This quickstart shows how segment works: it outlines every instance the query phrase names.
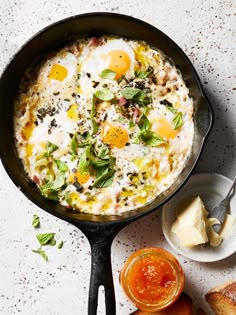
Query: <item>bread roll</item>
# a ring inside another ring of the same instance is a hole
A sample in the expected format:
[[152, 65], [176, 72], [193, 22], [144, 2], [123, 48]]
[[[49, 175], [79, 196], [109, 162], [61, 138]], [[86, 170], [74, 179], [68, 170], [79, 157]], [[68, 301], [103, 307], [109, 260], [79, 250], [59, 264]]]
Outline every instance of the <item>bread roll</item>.
[[232, 282], [225, 283], [221, 286], [215, 288], [209, 292], [205, 295], [206, 300], [209, 304], [216, 315], [236, 315], [236, 281]]

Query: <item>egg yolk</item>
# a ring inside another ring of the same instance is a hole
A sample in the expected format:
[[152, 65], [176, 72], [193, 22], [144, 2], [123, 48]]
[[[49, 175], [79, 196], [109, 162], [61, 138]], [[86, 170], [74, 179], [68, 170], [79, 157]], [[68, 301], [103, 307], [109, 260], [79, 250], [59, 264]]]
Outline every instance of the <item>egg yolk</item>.
[[49, 78], [52, 79], [60, 81], [62, 81], [67, 77], [68, 73], [67, 69], [63, 66], [59, 64], [54, 64], [51, 69], [50, 73], [49, 74]]
[[75, 120], [79, 118], [78, 112], [78, 108], [77, 104], [72, 104], [69, 108], [67, 112], [67, 114], [68, 118], [73, 119]]
[[161, 137], [169, 139], [171, 138], [171, 139], [175, 138], [178, 133], [178, 131], [173, 129], [173, 128], [167, 119], [163, 118], [159, 118], [152, 126], [152, 130], [160, 135]]
[[80, 182], [78, 183], [82, 185], [84, 184], [88, 181], [90, 177], [89, 173], [81, 173], [78, 171], [75, 173], [70, 174], [69, 179], [69, 181], [73, 183], [73, 182], [77, 181]]
[[101, 136], [104, 143], [112, 146], [113, 147], [119, 148], [123, 148], [129, 140], [129, 136], [127, 131], [122, 127], [118, 125], [112, 125], [109, 123], [105, 123], [103, 126]]
[[129, 55], [125, 52], [121, 50], [112, 50], [107, 56], [109, 59], [109, 63], [108, 68], [113, 71], [116, 72], [116, 76], [115, 79], [119, 79], [121, 76], [126, 74], [130, 67], [131, 62], [130, 61]]

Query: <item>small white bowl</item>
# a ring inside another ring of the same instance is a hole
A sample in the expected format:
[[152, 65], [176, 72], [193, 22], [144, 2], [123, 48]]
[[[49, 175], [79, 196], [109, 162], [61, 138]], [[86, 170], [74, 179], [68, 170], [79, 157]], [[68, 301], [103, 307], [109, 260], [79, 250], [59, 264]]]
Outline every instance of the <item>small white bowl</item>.
[[[176, 234], [171, 231], [171, 227], [176, 218], [176, 212], [178, 205], [186, 199], [196, 196], [200, 196], [207, 210], [211, 209], [221, 201], [227, 194], [232, 183], [230, 179], [222, 175], [214, 173], [202, 173], [193, 175], [186, 184], [169, 202], [165, 204], [162, 210], [162, 228], [166, 239], [173, 249], [184, 256], [195, 261], [206, 262], [212, 262], [221, 260], [233, 254], [236, 250], [236, 224], [228, 237], [223, 240], [219, 247], [213, 247], [209, 245], [201, 245], [191, 248], [184, 248], [180, 246]], [[230, 211], [229, 213], [236, 217], [236, 191], [230, 201]]]

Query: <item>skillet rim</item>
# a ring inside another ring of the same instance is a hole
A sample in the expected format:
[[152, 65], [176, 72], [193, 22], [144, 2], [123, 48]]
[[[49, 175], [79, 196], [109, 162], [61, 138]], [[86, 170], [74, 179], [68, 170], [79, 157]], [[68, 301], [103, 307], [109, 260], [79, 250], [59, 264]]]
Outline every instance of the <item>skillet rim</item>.
[[[8, 166], [6, 160], [2, 157], [2, 153], [0, 150], [0, 155], [2, 163], [7, 173], [13, 182], [29, 200], [39, 207], [51, 214], [68, 222], [75, 224], [104, 224], [108, 225], [113, 224], [118, 224], [122, 222], [130, 222], [145, 215], [150, 213], [159, 208], [175, 195], [184, 185], [191, 175], [198, 162], [204, 146], [213, 126], [214, 118], [214, 113], [211, 105], [203, 89], [203, 87], [197, 72], [189, 58], [181, 48], [166, 34], [156, 27], [146, 22], [131, 16], [118, 13], [104, 12], [91, 12], [89, 13], [78, 14], [53, 22], [52, 24], [48, 25], [37, 32], [21, 45], [18, 49], [11, 57], [3, 69], [1, 74], [0, 81], [9, 67], [27, 46], [35, 39], [45, 33], [49, 30], [55, 28], [64, 23], [83, 18], [90, 17], [103, 17], [107, 16], [124, 20], [128, 20], [133, 23], [137, 23], [153, 32], [159, 32], [166, 41], [171, 43], [184, 60], [186, 61], [192, 72], [191, 76], [193, 80], [197, 85], [199, 94], [200, 94], [199, 99], [207, 105], [209, 111], [210, 119], [207, 131], [206, 131], [204, 136], [202, 136], [201, 143], [198, 151], [191, 166], [188, 170], [186, 177], [181, 182], [178, 186], [169, 196], [164, 198], [160, 203], [156, 201], [156, 205], [146, 210], [142, 210], [145, 206], [125, 212], [120, 215], [100, 215], [82, 214], [82, 216], [92, 218], [94, 219], [84, 219], [68, 216], [60, 211], [54, 210], [56, 209], [50, 210], [54, 207], [46, 206], [42, 206], [42, 204], [31, 195], [33, 194], [20, 186], [12, 171]], [[18, 156], [15, 157], [19, 159]]]

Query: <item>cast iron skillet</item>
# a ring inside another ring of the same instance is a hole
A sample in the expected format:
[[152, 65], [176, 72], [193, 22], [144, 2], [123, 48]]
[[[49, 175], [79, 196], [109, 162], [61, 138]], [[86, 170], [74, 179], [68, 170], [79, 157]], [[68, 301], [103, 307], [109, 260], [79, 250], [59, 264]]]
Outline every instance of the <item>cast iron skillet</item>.
[[[116, 313], [115, 300], [111, 264], [110, 251], [112, 242], [117, 233], [127, 224], [158, 208], [171, 198], [176, 191], [186, 182], [198, 160], [207, 136], [213, 124], [213, 112], [209, 102], [204, 94], [199, 78], [190, 61], [180, 48], [168, 37], [158, 29], [140, 20], [124, 15], [109, 13], [92, 13], [74, 16], [50, 25], [38, 33], [25, 44], [12, 59], [4, 71], [0, 80], [0, 153], [3, 164], [9, 176], [19, 189], [35, 204], [46, 211], [78, 227], [87, 237], [91, 245], [92, 257], [88, 313], [90, 315], [96, 314], [97, 308], [98, 288], [102, 285], [105, 289], [106, 315], [112, 315]], [[173, 185], [149, 204], [141, 208], [125, 213], [120, 216], [98, 216], [73, 212], [60, 205], [42, 197], [35, 185], [27, 178], [17, 154], [14, 142], [13, 121], [13, 99], [17, 91], [19, 83], [26, 68], [38, 57], [44, 53], [79, 37], [94, 36], [99, 36], [104, 34], [111, 34], [137, 40], [145, 40], [151, 45], [160, 49], [173, 60], [175, 64], [180, 70], [194, 100], [195, 116], [194, 114], [195, 134], [192, 153], [182, 173]]]

